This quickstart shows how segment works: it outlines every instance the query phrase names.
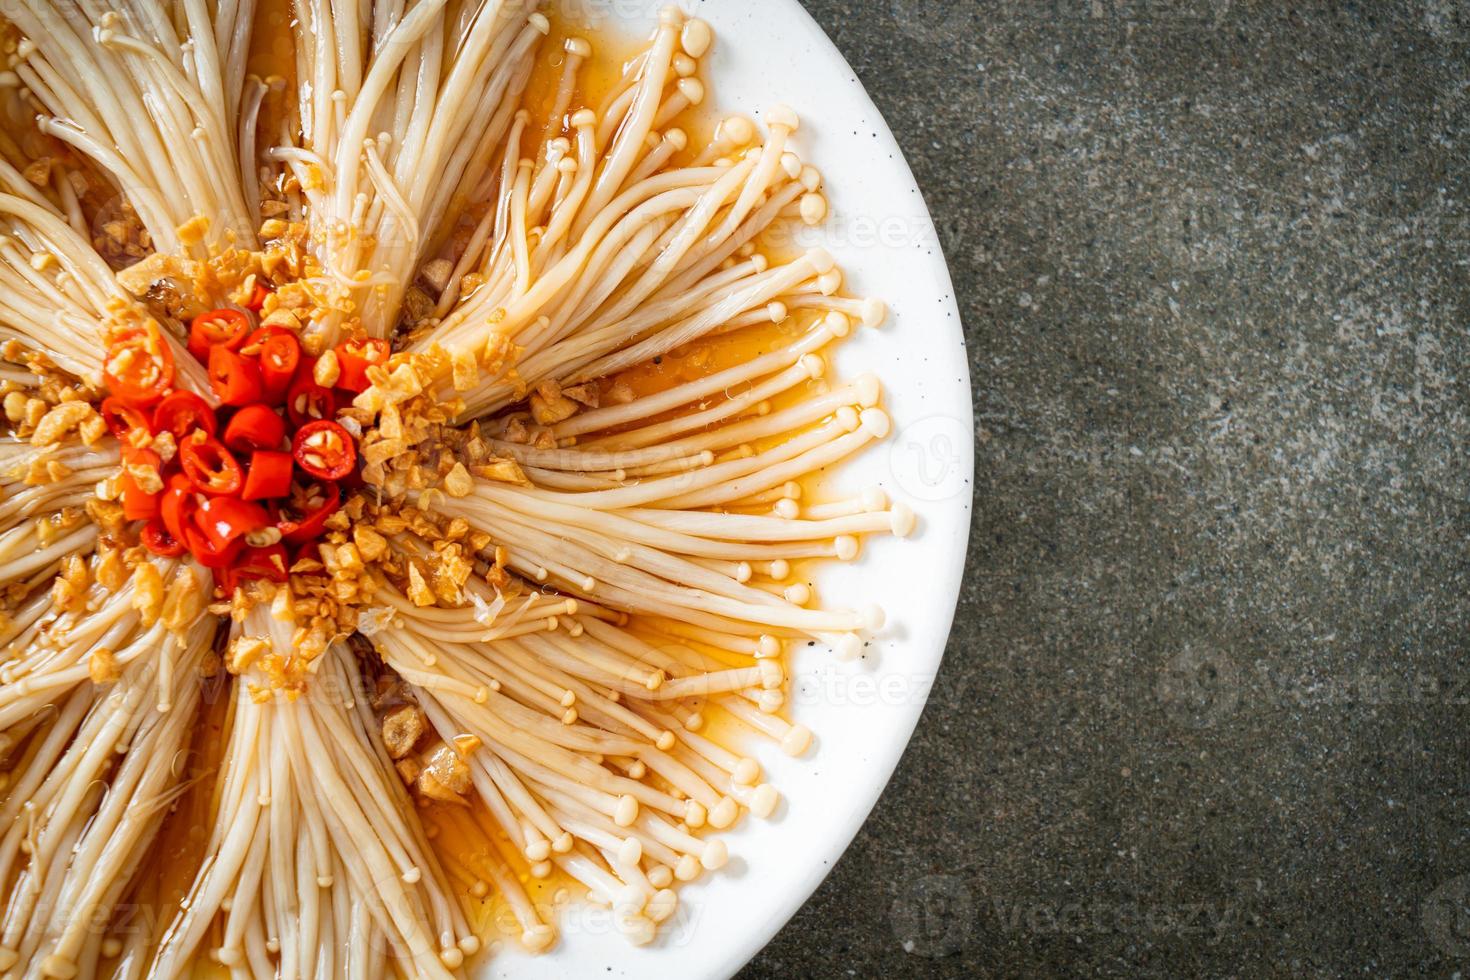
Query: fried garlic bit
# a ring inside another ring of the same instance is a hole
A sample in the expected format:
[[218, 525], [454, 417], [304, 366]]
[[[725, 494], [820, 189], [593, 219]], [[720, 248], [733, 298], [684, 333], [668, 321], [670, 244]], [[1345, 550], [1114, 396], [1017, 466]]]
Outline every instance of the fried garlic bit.
[[51, 602], [57, 609], [68, 612], [78, 612], [86, 608], [86, 594], [89, 581], [89, 570], [86, 562], [82, 556], [74, 554], [63, 559], [61, 571], [54, 580], [51, 591]]
[[414, 704], [405, 704], [387, 713], [383, 718], [382, 733], [385, 745], [391, 757], [396, 760], [401, 759], [408, 755], [427, 730], [427, 723], [423, 712]]

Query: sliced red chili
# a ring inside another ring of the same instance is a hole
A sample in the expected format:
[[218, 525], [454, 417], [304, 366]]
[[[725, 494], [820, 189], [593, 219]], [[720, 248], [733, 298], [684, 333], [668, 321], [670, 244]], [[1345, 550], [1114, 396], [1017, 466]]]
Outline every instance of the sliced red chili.
[[215, 439], [206, 438], [201, 440], [189, 439], [180, 446], [179, 457], [182, 469], [199, 491], [219, 495], [237, 494], [243, 483], [243, 474], [239, 464], [227, 448]]
[[216, 549], [198, 526], [189, 525], [184, 528], [184, 542], [187, 549], [201, 565], [212, 570], [221, 570], [227, 568], [244, 547], [243, 542], [238, 540], [221, 550]]
[[124, 443], [130, 443], [130, 438], [136, 431], [151, 435], [153, 431], [147, 415], [142, 411], [129, 405], [115, 397], [108, 397], [101, 402], [100, 412], [110, 432]]
[[217, 421], [214, 411], [204, 399], [192, 392], [180, 390], [167, 395], [155, 408], [153, 414], [153, 430], [160, 432], [167, 431], [172, 433], [178, 440], [182, 440], [196, 429], [203, 431], [212, 438], [217, 432]]
[[259, 312], [263, 308], [266, 298], [271, 294], [272, 290], [264, 284], [258, 281], [254, 285], [253, 292], [251, 298], [246, 304], [247, 308], [255, 312]]
[[161, 459], [155, 451], [145, 449], [141, 450], [134, 449], [124, 452], [124, 467], [119, 482], [119, 496], [125, 519], [132, 521], [142, 520], [147, 521], [159, 515], [160, 493], [145, 491], [131, 472], [136, 469], [146, 469], [158, 474], [161, 466]]
[[174, 363], [172, 353], [156, 325], [150, 321], [145, 327], [133, 327], [114, 334], [103, 364], [104, 382], [112, 395], [129, 405], [139, 408], [150, 407], [162, 398], [174, 380]]
[[277, 412], [266, 405], [258, 403], [242, 407], [226, 426], [223, 441], [232, 450], [243, 452], [255, 449], [277, 449], [285, 438], [286, 423]]
[[292, 444], [292, 454], [298, 466], [308, 474], [321, 480], [328, 481], [341, 479], [353, 471], [357, 460], [356, 450], [352, 437], [344, 427], [332, 420], [321, 420], [305, 425], [296, 432]]
[[296, 336], [293, 332], [284, 327], [277, 325], [265, 325], [254, 330], [249, 336], [243, 346], [239, 349], [239, 353], [247, 356], [258, 357], [266, 341], [273, 337], [283, 335]]
[[186, 550], [184, 543], [178, 538], [158, 519], [154, 519], [145, 526], [140, 535], [141, 543], [151, 552], [162, 557], [172, 558], [182, 556]]
[[263, 393], [262, 380], [258, 363], [224, 347], [214, 347], [209, 354], [208, 371], [212, 388], [223, 404], [238, 406], [260, 401]]
[[286, 452], [259, 450], [253, 453], [247, 468], [242, 497], [246, 501], [263, 500], [285, 497], [290, 493], [293, 464], [291, 455]]
[[160, 517], [164, 526], [176, 539], [183, 540], [185, 535], [184, 528], [192, 525], [193, 515], [198, 506], [197, 489], [190, 478], [181, 472], [169, 475], [160, 503]]
[[220, 347], [235, 351], [243, 344], [251, 329], [251, 320], [244, 312], [226, 308], [208, 311], [194, 318], [191, 324], [187, 350], [202, 362], [208, 362], [213, 348]]
[[371, 385], [367, 373], [369, 367], [386, 365], [392, 350], [386, 340], [374, 338], [343, 341], [335, 348], [339, 366], [339, 376], [336, 387], [358, 393], [365, 390]]
[[316, 384], [313, 377], [315, 359], [303, 358], [286, 397], [286, 408], [288, 417], [293, 425], [299, 427], [317, 420], [334, 418], [337, 406], [336, 396], [332, 390]]
[[260, 579], [281, 583], [288, 581], [288, 558], [285, 546], [277, 544], [258, 548], [246, 547], [225, 574], [225, 590], [231, 593], [248, 581]]
[[230, 497], [213, 497], [202, 503], [194, 516], [194, 522], [204, 534], [217, 552], [222, 552], [231, 544], [245, 535], [264, 528], [272, 522], [270, 516], [263, 506]]
[[151, 520], [159, 515], [160, 495], [147, 493], [140, 488], [131, 476], [123, 475], [121, 482], [120, 498], [125, 519], [130, 521]]
[[284, 400], [294, 381], [301, 359], [302, 351], [300, 343], [295, 335], [283, 332], [265, 338], [261, 346], [259, 357], [265, 401], [271, 404], [278, 404]]
[[337, 484], [329, 483], [325, 485], [314, 485], [308, 489], [296, 489], [289, 504], [289, 516], [285, 512], [277, 524], [287, 542], [293, 544], [304, 544], [320, 536], [325, 529], [326, 521], [340, 508], [341, 492]]

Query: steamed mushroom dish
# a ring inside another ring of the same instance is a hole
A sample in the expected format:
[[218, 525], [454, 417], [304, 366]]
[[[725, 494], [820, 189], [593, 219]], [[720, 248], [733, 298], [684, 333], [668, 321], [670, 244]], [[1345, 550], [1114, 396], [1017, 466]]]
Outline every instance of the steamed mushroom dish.
[[795, 757], [813, 738], [786, 705], [794, 646], [854, 656], [883, 614], [862, 595], [815, 596], [811, 564], [856, 559], [867, 535], [908, 535], [915, 516], [876, 488], [850, 497], [820, 493], [820, 477], [889, 432], [877, 377], [835, 375], [832, 348], [886, 317], [882, 301], [852, 294], [825, 249], [791, 249], [789, 230], [826, 220], [822, 174], [792, 148], [799, 118], [785, 106], [720, 118], [706, 99], [710, 26], [667, 7], [647, 39], [633, 46], [508, 0], [15, 0], [4, 8], [0, 149], [0, 588], [0, 974], [19, 977], [444, 977], [465, 975], [499, 941], [545, 951], [558, 933], [536, 889], [558, 882], [606, 908], [627, 940], [647, 944], [678, 906], [680, 884], [721, 870], [729, 854], [722, 830], [771, 815], [779, 799], [757, 760], [762, 742]]

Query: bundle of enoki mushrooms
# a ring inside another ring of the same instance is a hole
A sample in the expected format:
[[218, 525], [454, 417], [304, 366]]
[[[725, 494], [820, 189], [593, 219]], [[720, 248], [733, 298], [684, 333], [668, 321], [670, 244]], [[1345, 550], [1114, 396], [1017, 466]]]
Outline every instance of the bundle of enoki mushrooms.
[[[813, 500], [812, 481], [889, 432], [877, 377], [834, 378], [831, 349], [886, 317], [881, 301], [850, 296], [829, 253], [783, 251], [781, 229], [826, 219], [821, 174], [792, 149], [797, 115], [777, 105], [758, 124], [733, 115], [699, 138], [710, 27], [671, 8], [605, 93], [588, 89], [594, 48], [521, 0], [293, 0], [294, 54], [267, 78], [250, 73], [261, 44], [254, 0], [15, 0], [0, 40], [0, 400], [0, 973], [19, 976], [187, 977], [208, 961], [239, 977], [455, 976], [496, 940], [490, 922], [514, 921], [509, 939], [539, 951], [557, 938], [537, 881], [577, 881], [634, 943], [650, 942], [678, 907], [677, 885], [726, 865], [725, 830], [780, 803], [757, 757], [769, 746], [800, 756], [813, 734], [785, 715], [790, 649], [813, 643], [852, 657], [884, 619], [874, 605], [820, 605], [805, 570], [808, 560], [855, 560], [868, 534], [909, 534], [915, 515], [876, 488], [847, 499]], [[121, 498], [144, 450], [167, 462], [178, 448], [168, 437], [121, 427], [105, 404], [116, 337], [156, 336], [176, 387], [220, 403], [186, 344], [189, 318], [221, 305], [298, 338], [319, 384], [333, 386], [342, 342], [388, 341], [390, 354], [367, 369], [365, 390], [335, 407], [361, 458], [335, 513], [294, 549], [287, 575], [241, 582], [144, 546]]]

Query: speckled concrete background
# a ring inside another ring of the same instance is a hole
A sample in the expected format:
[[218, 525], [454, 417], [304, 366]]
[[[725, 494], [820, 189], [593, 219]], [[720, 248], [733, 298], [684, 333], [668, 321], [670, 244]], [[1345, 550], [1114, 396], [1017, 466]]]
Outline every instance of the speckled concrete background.
[[1470, 722], [1467, 367], [1470, 360], [1470, 5], [1454, 0], [1367, 0], [1338, 4], [1260, 0], [806, 0], [894, 125], [941, 228], [965, 317], [976, 406], [977, 490], [970, 569], [943, 675], [904, 762], [863, 833], [808, 906], [746, 970], [745, 977], [1151, 975], [1451, 975], [1470, 966]]

